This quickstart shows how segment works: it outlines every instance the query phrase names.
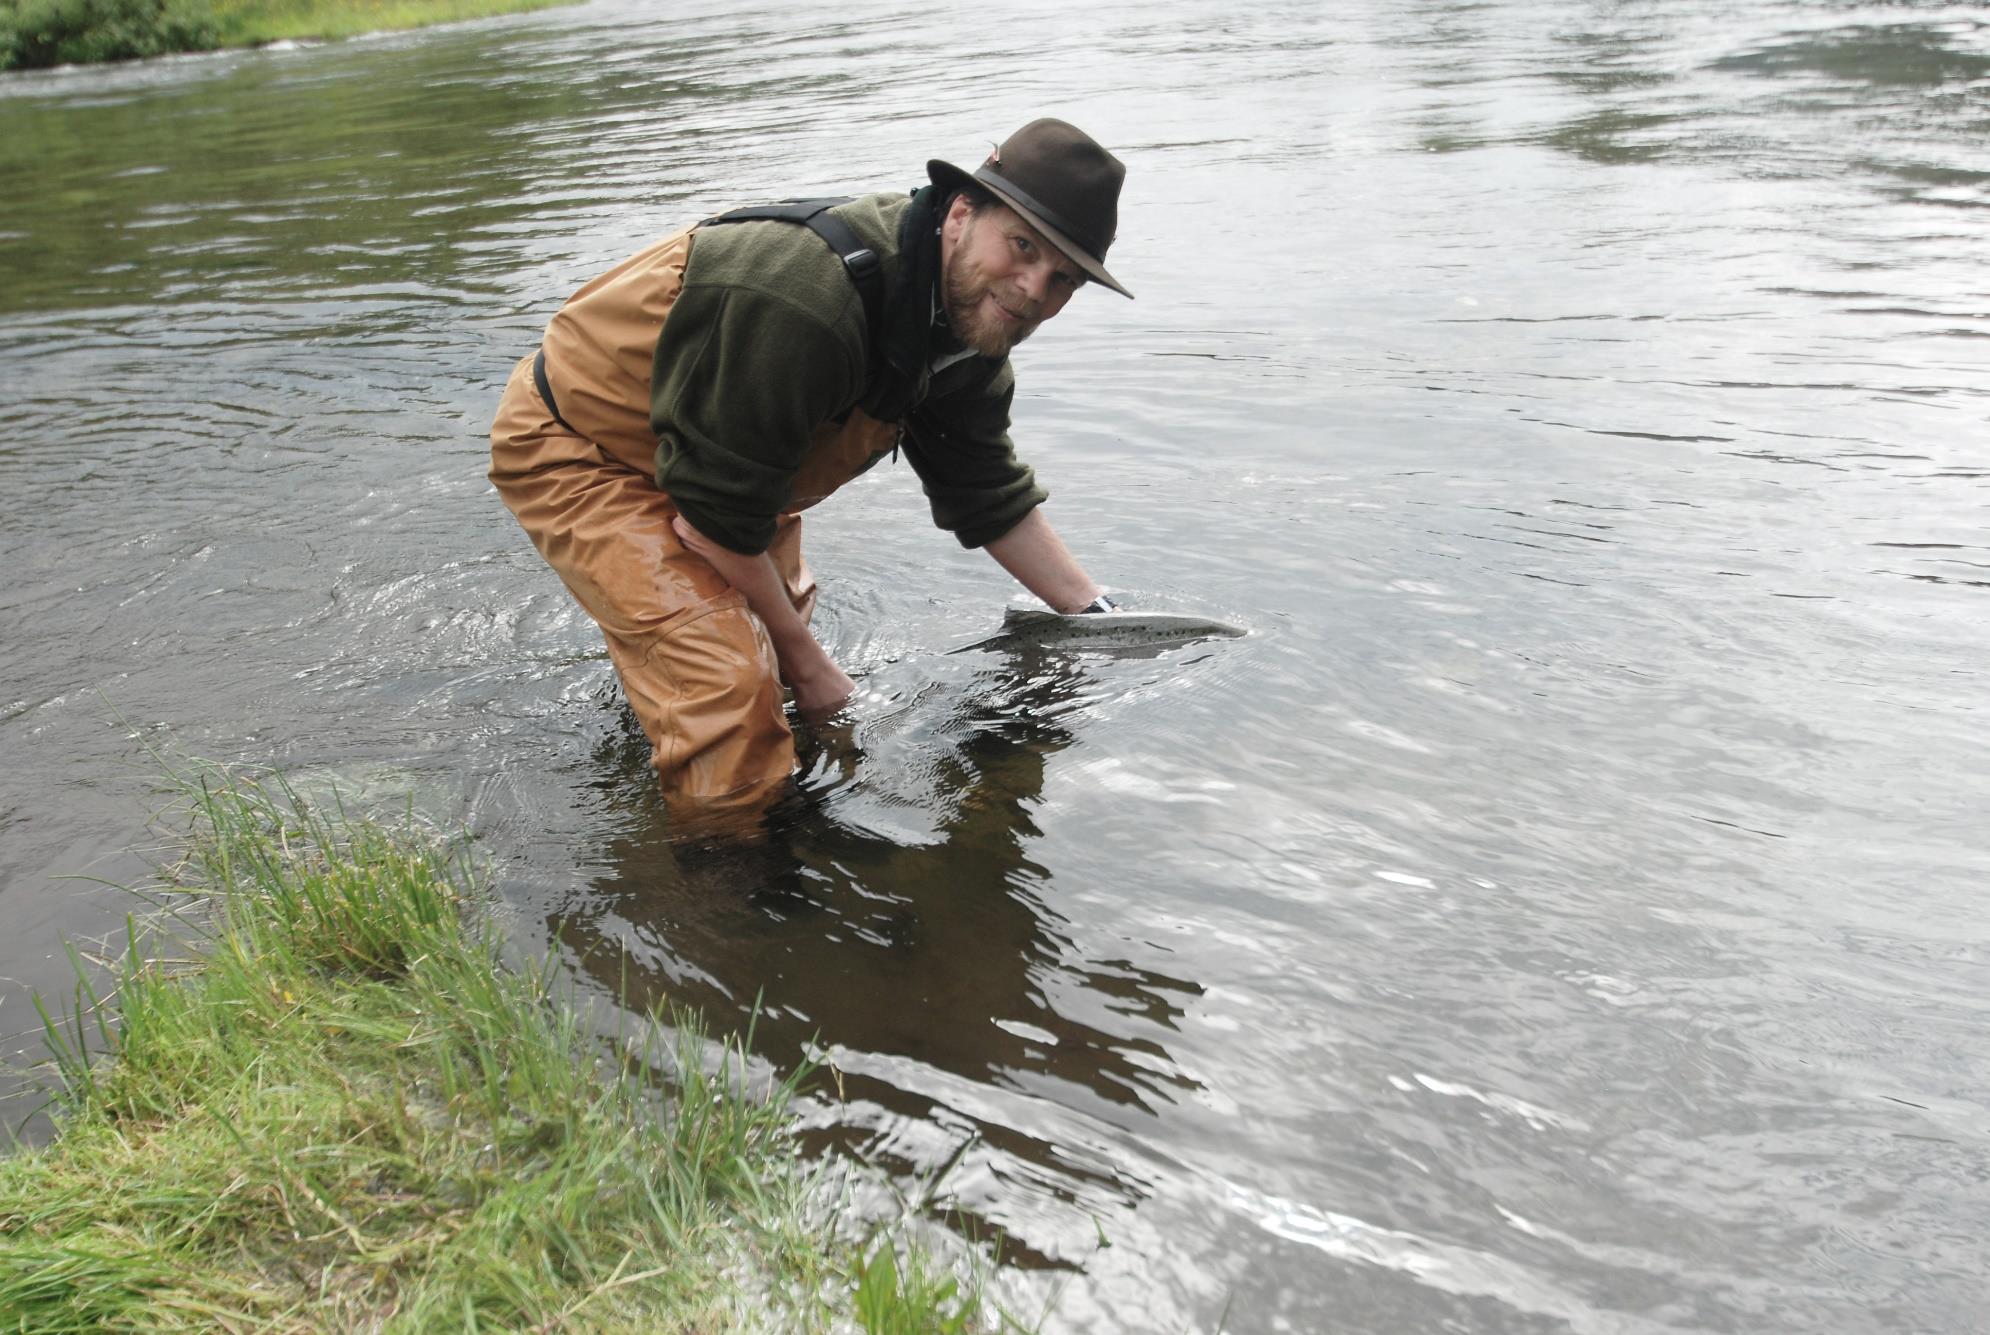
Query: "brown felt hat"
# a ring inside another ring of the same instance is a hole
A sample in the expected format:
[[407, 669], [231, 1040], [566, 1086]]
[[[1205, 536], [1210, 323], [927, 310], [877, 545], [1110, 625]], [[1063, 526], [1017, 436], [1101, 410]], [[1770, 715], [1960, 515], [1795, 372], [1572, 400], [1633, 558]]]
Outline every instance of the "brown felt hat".
[[1089, 277], [1124, 296], [1133, 297], [1102, 265], [1116, 232], [1118, 198], [1125, 173], [1123, 164], [1084, 132], [1064, 121], [1046, 118], [1033, 121], [1009, 137], [973, 173], [941, 160], [928, 161], [929, 178], [945, 193], [971, 182], [983, 187], [1019, 213]]

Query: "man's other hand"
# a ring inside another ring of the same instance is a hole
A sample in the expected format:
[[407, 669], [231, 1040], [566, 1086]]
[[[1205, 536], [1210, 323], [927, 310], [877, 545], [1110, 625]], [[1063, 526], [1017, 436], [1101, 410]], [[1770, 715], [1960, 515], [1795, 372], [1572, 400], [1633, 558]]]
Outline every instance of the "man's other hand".
[[825, 719], [842, 707], [855, 694], [855, 683], [835, 663], [824, 655], [820, 666], [812, 669], [808, 676], [791, 677], [788, 683], [794, 692], [797, 706], [804, 718], [814, 722]]

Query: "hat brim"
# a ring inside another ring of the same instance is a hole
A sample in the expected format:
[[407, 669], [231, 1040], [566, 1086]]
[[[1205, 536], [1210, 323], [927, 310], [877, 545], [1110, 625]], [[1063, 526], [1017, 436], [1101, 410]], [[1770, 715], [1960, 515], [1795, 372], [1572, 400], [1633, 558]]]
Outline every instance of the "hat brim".
[[936, 159], [928, 162], [928, 178], [945, 195], [967, 185], [977, 186], [998, 197], [1004, 204], [1013, 209], [1091, 279], [1129, 299], [1134, 295], [1123, 286], [1095, 259], [1067, 235], [1046, 221], [1031, 207], [1012, 193], [1000, 178], [991, 173], [969, 172], [951, 163]]

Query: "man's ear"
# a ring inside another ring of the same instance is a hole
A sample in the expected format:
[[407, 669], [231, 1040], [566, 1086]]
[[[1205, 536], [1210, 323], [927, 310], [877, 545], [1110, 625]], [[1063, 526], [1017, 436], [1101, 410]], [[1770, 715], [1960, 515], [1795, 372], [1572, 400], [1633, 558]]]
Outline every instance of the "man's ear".
[[965, 193], [957, 193], [951, 200], [948, 210], [943, 220], [943, 227], [950, 234], [957, 234], [972, 214], [972, 209]]
[[961, 238], [972, 212], [964, 195], [956, 194], [951, 201], [940, 228], [943, 261], [948, 258]]

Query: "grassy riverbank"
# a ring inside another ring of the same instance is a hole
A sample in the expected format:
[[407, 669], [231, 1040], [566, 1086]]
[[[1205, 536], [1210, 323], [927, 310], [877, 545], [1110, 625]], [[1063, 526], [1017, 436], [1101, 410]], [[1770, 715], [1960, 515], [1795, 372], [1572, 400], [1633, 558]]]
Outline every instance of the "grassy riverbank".
[[[941, 1263], [889, 1237], [837, 1241], [786, 1132], [785, 1088], [758, 1098], [740, 1089], [741, 1051], [715, 1056], [694, 1032], [645, 1024], [612, 1053], [587, 1034], [546, 971], [505, 968], [465, 863], [425, 841], [319, 813], [291, 796], [228, 784], [194, 789], [198, 830], [173, 905], [202, 924], [182, 963], [156, 962], [173, 944], [157, 932], [125, 959], [96, 1014], [53, 1027], [60, 1132], [51, 1145], [0, 1160], [0, 1329], [45, 1332], [121, 1331], [828, 1330], [939, 1332], [979, 1329], [978, 1302]], [[84, 1026], [102, 1025], [96, 1059], [82, 1051]]]
[[280, 40], [345, 37], [367, 32], [406, 29], [459, 20], [543, 8], [574, 0], [0, 0], [0, 70], [132, 59], [170, 53], [259, 45]]

